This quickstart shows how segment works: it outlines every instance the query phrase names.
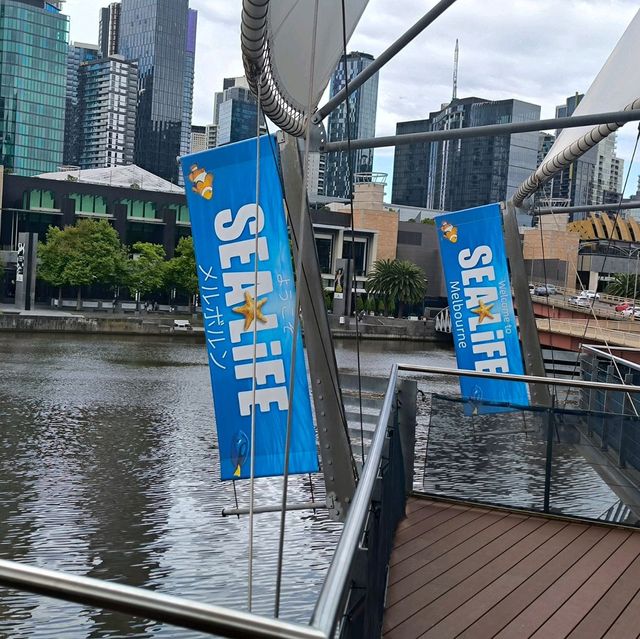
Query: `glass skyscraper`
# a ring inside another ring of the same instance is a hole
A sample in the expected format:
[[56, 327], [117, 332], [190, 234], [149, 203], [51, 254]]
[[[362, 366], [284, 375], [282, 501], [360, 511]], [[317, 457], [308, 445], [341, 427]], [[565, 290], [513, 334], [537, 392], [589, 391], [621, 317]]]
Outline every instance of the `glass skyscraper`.
[[2, 163], [6, 171], [21, 175], [32, 175], [54, 171], [62, 164], [65, 122], [65, 104], [69, 19], [53, 3], [40, 0], [0, 0], [0, 136], [2, 143]]
[[188, 0], [122, 0], [119, 39], [119, 53], [128, 60], [137, 60], [139, 73], [138, 111], [136, 130], [135, 163], [147, 170], [174, 183], [181, 182], [176, 158], [189, 152], [195, 50], [196, 12], [190, 11]]
[[[330, 142], [347, 140], [347, 133], [354, 139], [374, 137], [375, 133], [378, 87], [378, 74], [376, 73], [349, 97], [349, 130], [347, 131], [347, 105], [344, 101], [329, 115], [327, 135]], [[350, 198], [352, 187], [349, 182], [349, 172], [348, 153], [342, 152], [327, 153], [324, 186], [324, 194], [331, 197]], [[368, 54], [359, 52], [351, 52], [345, 57], [349, 82], [374, 61], [374, 57]], [[370, 173], [373, 169], [373, 149], [359, 149], [352, 152], [352, 169], [354, 173]], [[331, 98], [345, 87], [344, 59], [341, 59], [331, 78], [330, 92]]]
[[[452, 211], [483, 205], [508, 199], [537, 166], [538, 134], [534, 132], [491, 137], [485, 137], [398, 146], [395, 152], [392, 201], [397, 204]], [[540, 106], [516, 100], [490, 101], [474, 97], [454, 100], [439, 111], [431, 113], [429, 119], [397, 124], [397, 133], [447, 130], [476, 126], [535, 120], [540, 118]]]
[[101, 57], [97, 45], [74, 43], [69, 46], [67, 60], [66, 110], [65, 119], [64, 148], [63, 161], [65, 165], [78, 165], [81, 148], [81, 107], [78, 90], [79, 84], [79, 73], [80, 67], [83, 63], [93, 61]]

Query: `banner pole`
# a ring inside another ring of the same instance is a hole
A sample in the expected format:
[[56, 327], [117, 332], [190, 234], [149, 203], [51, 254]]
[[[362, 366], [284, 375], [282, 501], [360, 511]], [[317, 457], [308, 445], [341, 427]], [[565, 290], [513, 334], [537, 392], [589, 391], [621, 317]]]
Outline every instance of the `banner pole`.
[[[517, 312], [525, 369], [527, 375], [545, 377], [546, 373], [528, 284], [528, 280], [522, 251], [521, 242], [515, 207], [512, 201], [501, 204], [503, 215], [503, 228], [506, 250], [511, 273], [511, 279]], [[541, 406], [551, 406], [550, 394], [547, 386], [536, 384], [530, 384], [531, 399], [533, 404]]]
[[[338, 370], [324, 300], [321, 275], [314, 243], [311, 249], [302, 251], [302, 273], [295, 273], [300, 293], [305, 345], [307, 352], [312, 392], [329, 515], [333, 519], [344, 520], [354, 493], [356, 473], [347, 432], [347, 422], [339, 382]], [[280, 150], [285, 197], [287, 204], [293, 252], [297, 260], [303, 224], [306, 227], [305, 236], [313, 239], [313, 227], [304, 192], [303, 173], [297, 138], [285, 134]], [[306, 202], [301, 209], [300, 202]]]

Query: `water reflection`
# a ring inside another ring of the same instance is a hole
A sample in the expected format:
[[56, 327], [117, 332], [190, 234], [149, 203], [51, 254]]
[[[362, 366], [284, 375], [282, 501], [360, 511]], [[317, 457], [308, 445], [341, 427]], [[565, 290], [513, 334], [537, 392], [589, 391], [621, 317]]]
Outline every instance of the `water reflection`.
[[[183, 341], [6, 335], [0, 337], [4, 376], [0, 397], [0, 556], [36, 565], [153, 589], [210, 603], [246, 608], [248, 518], [221, 518], [221, 509], [235, 504], [232, 484], [220, 482], [206, 355], [202, 345]], [[0, 637], [173, 637], [196, 636], [171, 627], [8, 590], [0, 591]], [[282, 605], [285, 618], [307, 622], [342, 526], [328, 520], [325, 512], [302, 512], [288, 515]], [[272, 614], [279, 515], [260, 515], [256, 528], [254, 570], [254, 611]], [[313, 490], [317, 498], [323, 499], [320, 476], [292, 478], [290, 492], [292, 501], [309, 501]], [[281, 493], [281, 479], [262, 479], [257, 482], [257, 503], [278, 503]], [[248, 504], [248, 485], [238, 485], [238, 502]]]

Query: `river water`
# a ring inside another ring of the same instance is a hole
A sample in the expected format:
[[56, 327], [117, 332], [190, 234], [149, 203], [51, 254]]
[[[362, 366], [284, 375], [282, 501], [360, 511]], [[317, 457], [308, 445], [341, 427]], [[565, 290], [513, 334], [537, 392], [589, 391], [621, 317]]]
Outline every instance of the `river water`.
[[[34, 335], [0, 335], [3, 378], [0, 394], [0, 557], [35, 565], [151, 589], [204, 602], [246, 609], [248, 518], [221, 517], [221, 508], [234, 506], [233, 484], [220, 482], [206, 354], [203, 345], [186, 340]], [[0, 637], [48, 638], [157, 637], [167, 638], [199, 636], [172, 627], [12, 591], [0, 590]], [[341, 529], [322, 512], [304, 512], [288, 514], [282, 608], [285, 619], [307, 622]], [[387, 376], [393, 362], [454, 366], [453, 351], [436, 346], [386, 342], [361, 343], [362, 374]], [[258, 515], [255, 533], [254, 612], [272, 614], [278, 523], [278, 515]], [[312, 490], [320, 491], [320, 476], [292, 478], [291, 501], [309, 501]], [[282, 483], [276, 478], [257, 481], [257, 503], [277, 503]], [[357, 370], [354, 342], [337, 343], [337, 361], [342, 370]], [[445, 392], [453, 382], [433, 379], [420, 385], [423, 390]], [[426, 402], [419, 406], [419, 431], [424, 434], [428, 421]], [[248, 487], [242, 481], [237, 494], [240, 504], [248, 504]], [[513, 456], [513, 447], [504, 454]]]

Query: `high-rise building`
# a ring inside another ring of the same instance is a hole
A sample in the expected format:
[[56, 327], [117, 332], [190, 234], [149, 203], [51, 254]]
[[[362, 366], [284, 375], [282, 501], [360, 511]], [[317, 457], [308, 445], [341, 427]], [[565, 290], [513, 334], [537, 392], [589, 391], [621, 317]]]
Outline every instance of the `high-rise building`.
[[238, 76], [240, 77], [223, 78], [223, 90], [214, 94], [213, 120], [213, 124], [218, 124], [219, 110], [220, 105], [225, 99], [225, 91], [234, 87], [238, 87], [246, 89], [250, 89], [245, 76]]
[[119, 54], [119, 38], [120, 24], [121, 6], [120, 2], [112, 2], [109, 6], [100, 9], [99, 36], [99, 46], [101, 54], [103, 58]]
[[41, 0], [0, 0], [0, 103], [2, 116], [0, 120], [0, 138], [2, 145], [1, 163], [7, 171], [22, 175], [32, 175], [56, 170], [63, 160], [69, 19], [55, 4]]
[[[394, 203], [440, 210], [459, 210], [508, 199], [536, 167], [538, 152], [538, 134], [534, 132], [491, 137], [444, 141], [395, 147], [393, 198]], [[427, 120], [402, 123], [397, 124], [397, 133], [434, 131], [539, 119], [540, 106], [512, 99], [497, 101], [489, 101], [475, 97], [454, 100], [439, 111], [431, 113]]]
[[69, 46], [67, 58], [66, 109], [65, 120], [63, 164], [68, 165], [78, 165], [79, 161], [82, 143], [81, 120], [81, 107], [79, 97], [79, 76], [80, 66], [86, 62], [94, 61], [100, 57], [100, 52], [98, 46], [92, 44], [74, 43]]
[[77, 164], [83, 169], [102, 168], [134, 164], [134, 147], [136, 122], [138, 77], [137, 62], [126, 61], [119, 55], [83, 63], [79, 70], [79, 85], [78, 89], [81, 139], [79, 158]]
[[206, 150], [209, 148], [207, 144], [208, 143], [207, 128], [206, 126], [192, 125], [191, 128], [191, 152], [194, 153]]
[[193, 68], [197, 22], [195, 12], [190, 12], [188, 0], [122, 0], [119, 40], [119, 52], [125, 59], [138, 61], [139, 76], [135, 158], [135, 163], [153, 173], [175, 183], [180, 182], [177, 158], [189, 152], [193, 83]]
[[257, 102], [249, 89], [234, 87], [224, 91], [224, 99], [219, 105], [217, 110], [218, 120], [217, 145], [220, 146], [256, 136], [258, 111]]
[[[555, 201], [564, 201], [569, 206], [579, 206], [593, 204], [592, 200], [596, 167], [598, 163], [598, 148], [594, 146], [568, 167], [552, 178], [552, 194]], [[567, 98], [564, 104], [556, 107], [556, 117], [570, 117], [578, 106], [584, 95], [578, 93]], [[573, 218], [583, 217], [582, 213], [577, 215]]]
[[[597, 163], [595, 167], [591, 198], [591, 204], [602, 204], [615, 202], [622, 195], [623, 185], [624, 160], [617, 157], [616, 152], [617, 135], [615, 131], [597, 145]], [[614, 197], [617, 193], [618, 198]]]
[[[187, 19], [187, 31], [185, 45], [185, 59], [184, 63], [182, 111], [182, 122], [180, 150], [181, 155], [191, 152], [191, 123], [193, 107], [193, 98], [195, 67], [196, 38], [197, 28], [197, 11], [189, 9]], [[181, 178], [178, 182], [182, 183]]]
[[[360, 87], [350, 95], [348, 102], [349, 124], [347, 128], [347, 101], [343, 102], [329, 115], [327, 133], [330, 142], [347, 140], [347, 132], [351, 139], [357, 139], [374, 137], [375, 131], [378, 89], [378, 74], [376, 73]], [[326, 154], [326, 161], [324, 187], [324, 194], [331, 197], [349, 198], [353, 188], [349, 181], [349, 153], [340, 151]], [[350, 81], [374, 61], [374, 56], [360, 52], [352, 52], [346, 55], [346, 72]], [[360, 149], [351, 152], [351, 167], [353, 173], [371, 173], [373, 168], [373, 149]], [[346, 84], [344, 56], [333, 73], [330, 85], [330, 93], [332, 97], [342, 90]]]
[[212, 123], [212, 124], [207, 125], [206, 129], [207, 143], [207, 149], [215, 148], [217, 145], [217, 134], [218, 128], [217, 124]]

